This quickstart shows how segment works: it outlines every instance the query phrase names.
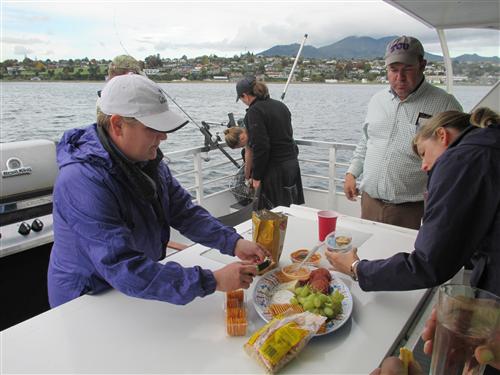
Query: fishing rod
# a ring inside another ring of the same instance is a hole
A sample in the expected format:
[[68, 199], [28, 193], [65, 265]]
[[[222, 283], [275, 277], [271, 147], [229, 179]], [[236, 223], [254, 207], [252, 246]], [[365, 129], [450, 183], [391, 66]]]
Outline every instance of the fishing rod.
[[[219, 142], [222, 142], [221, 138], [217, 135], [211, 135], [209, 123], [202, 121], [202, 125], [198, 124], [171, 96], [162, 88], [160, 86], [160, 89], [164, 95], [168, 97], [184, 114], [200, 131], [204, 135], [205, 139], [205, 146], [210, 150], [218, 148], [237, 168], [241, 167], [238, 163], [222, 146]], [[118, 33], [118, 29], [116, 23], [116, 13], [114, 13], [113, 22], [116, 36], [121, 46], [128, 56], [132, 57], [128, 51], [123, 44], [120, 37]], [[229, 124], [234, 123], [234, 118], [231, 113], [229, 116]], [[146, 73], [142, 70], [141, 74], [148, 78]]]
[[308, 34], [304, 34], [304, 37], [302, 42], [300, 46], [289, 75], [283, 92], [281, 95], [281, 101], [283, 101], [285, 97], [286, 93], [287, 90], [297, 64], [302, 51], [304, 45], [308, 36]]
[[[200, 126], [171, 96], [160, 86], [160, 90], [177, 106], [192, 123], [196, 125], [205, 138], [205, 145], [210, 148], [210, 150], [218, 148], [237, 168], [241, 167], [238, 163], [223, 147], [220, 143], [222, 141], [218, 135], [213, 135], [210, 131], [210, 126], [208, 122], [202, 121]], [[232, 114], [229, 114], [230, 123]], [[232, 120], [234, 121], [234, 117]]]

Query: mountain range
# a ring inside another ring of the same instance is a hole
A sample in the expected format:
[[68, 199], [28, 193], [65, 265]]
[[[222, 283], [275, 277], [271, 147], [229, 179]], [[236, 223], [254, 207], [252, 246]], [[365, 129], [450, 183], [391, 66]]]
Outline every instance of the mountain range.
[[[363, 37], [349, 36], [339, 41], [319, 48], [308, 45], [304, 45], [301, 55], [305, 58], [332, 59], [370, 59], [383, 58], [387, 44], [398, 36], [389, 36], [378, 39], [364, 36]], [[274, 46], [257, 54], [264, 56], [286, 56], [295, 57], [300, 46], [297, 42], [293, 44]], [[486, 57], [480, 56], [476, 54], [464, 54], [451, 59], [460, 62], [466, 61], [475, 62], [492, 62], [499, 63], [500, 59], [498, 56]], [[425, 58], [429, 61], [439, 61], [444, 58], [441, 56], [425, 52]]]

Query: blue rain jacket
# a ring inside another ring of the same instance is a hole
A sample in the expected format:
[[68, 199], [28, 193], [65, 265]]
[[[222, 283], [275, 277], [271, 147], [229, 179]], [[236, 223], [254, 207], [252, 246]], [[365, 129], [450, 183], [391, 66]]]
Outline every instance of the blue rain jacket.
[[500, 296], [500, 125], [494, 125], [484, 129], [469, 127], [461, 135], [437, 160], [428, 181], [428, 199], [423, 219], [423, 224], [418, 233], [415, 244], [415, 249], [411, 254], [399, 253], [385, 260], [361, 261], [358, 265], [357, 271], [361, 288], [366, 291], [387, 290], [410, 290], [437, 286], [450, 279], [466, 264], [471, 260], [474, 265], [470, 284]]
[[164, 301], [176, 304], [185, 304], [197, 297], [202, 297], [215, 291], [216, 283], [213, 273], [198, 266], [186, 268], [174, 262], [158, 263], [165, 255], [165, 247], [170, 237], [171, 226], [193, 241], [219, 249], [225, 254], [233, 255], [236, 242], [241, 238], [233, 228], [226, 227], [201, 207], [193, 204], [190, 195], [172, 175], [164, 161], [159, 164], [159, 196], [166, 223], [162, 226], [156, 218], [152, 205], [133, 196], [120, 169], [115, 166], [109, 154], [100, 143], [94, 124], [86, 128], [66, 131], [57, 147], [57, 159], [60, 171], [55, 184], [53, 197], [54, 243], [49, 263], [48, 278], [49, 303], [54, 307], [87, 293], [96, 293], [112, 287], [130, 296]]

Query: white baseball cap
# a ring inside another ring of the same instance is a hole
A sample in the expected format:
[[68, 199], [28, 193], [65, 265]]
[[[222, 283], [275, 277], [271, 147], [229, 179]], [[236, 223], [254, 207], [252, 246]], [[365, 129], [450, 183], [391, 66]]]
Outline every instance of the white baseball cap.
[[170, 110], [165, 95], [159, 86], [151, 80], [141, 75], [135, 74], [127, 74], [114, 77], [108, 81], [102, 91], [98, 101], [98, 105], [103, 113], [109, 115], [115, 114], [126, 117], [133, 117], [148, 127], [158, 131], [170, 133], [179, 129], [189, 122], [179, 115]]

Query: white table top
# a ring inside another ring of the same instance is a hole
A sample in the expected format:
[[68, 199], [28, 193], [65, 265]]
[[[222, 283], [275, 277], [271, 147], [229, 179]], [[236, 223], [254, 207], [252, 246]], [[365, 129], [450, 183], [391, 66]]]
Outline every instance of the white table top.
[[[204, 298], [198, 298], [186, 306], [178, 306], [162, 302], [132, 298], [113, 290], [98, 295], [84, 296], [8, 329], [0, 333], [1, 359], [0, 373], [216, 373], [233, 374], [264, 373], [263, 369], [243, 351], [243, 345], [253, 332], [265, 323], [256, 313], [251, 300], [252, 288], [246, 291], [249, 326], [246, 337], [230, 337], [226, 334], [224, 312], [224, 293], [217, 292]], [[321, 374], [367, 374], [375, 368], [399, 340], [425, 295], [425, 290], [405, 292], [364, 292], [349, 277], [337, 274], [349, 287], [353, 296], [354, 306], [351, 319], [339, 330], [324, 336], [313, 338], [299, 356], [283, 368], [282, 373]], [[358, 253], [361, 258], [374, 259], [387, 257], [399, 251], [411, 251], [417, 231], [341, 216], [337, 227], [373, 234], [360, 248]], [[317, 242], [317, 228], [315, 210], [297, 206], [282, 210], [290, 214], [281, 265], [288, 265], [290, 252], [302, 247], [311, 247]], [[195, 245], [166, 259], [187, 266], [196, 264], [214, 270], [223, 267], [224, 255], [220, 262], [207, 256], [206, 247]], [[249, 221], [237, 227], [241, 233], [252, 227]]]

